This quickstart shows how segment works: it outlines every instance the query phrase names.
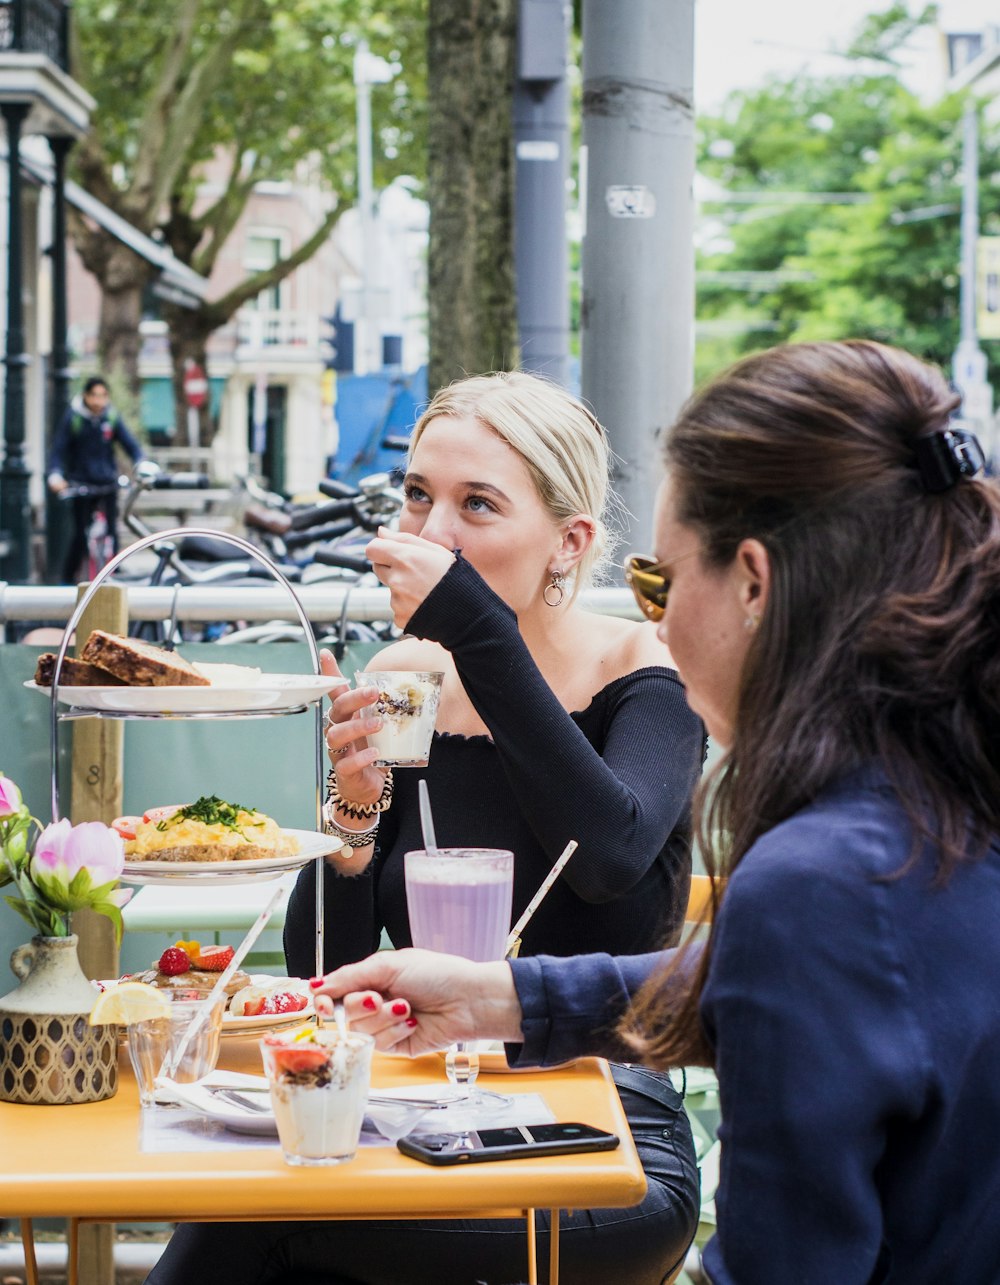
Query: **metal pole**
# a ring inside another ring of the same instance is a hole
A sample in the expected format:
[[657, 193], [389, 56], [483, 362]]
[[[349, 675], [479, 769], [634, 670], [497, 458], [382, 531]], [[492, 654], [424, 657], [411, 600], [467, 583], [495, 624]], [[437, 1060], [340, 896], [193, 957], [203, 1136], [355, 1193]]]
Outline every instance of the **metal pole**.
[[545, 375], [566, 387], [569, 379], [568, 362], [569, 329], [568, 254], [566, 231], [566, 199], [569, 170], [569, 90], [566, 76], [570, 12], [562, 0], [520, 0], [514, 105], [515, 171], [515, 256], [521, 367]]
[[963, 115], [963, 152], [962, 165], [963, 175], [961, 221], [961, 258], [960, 303], [961, 318], [960, 339], [963, 344], [977, 345], [976, 296], [976, 257], [979, 228], [978, 201], [978, 122], [975, 102], [970, 98], [966, 103]]
[[[54, 163], [52, 239], [50, 253], [52, 268], [51, 390], [48, 422], [50, 433], [46, 445], [46, 455], [51, 439], [68, 405], [72, 371], [69, 364], [67, 287], [65, 177], [67, 156], [75, 140], [65, 136], [51, 136], [48, 140]], [[46, 580], [58, 583], [67, 535], [66, 509], [46, 487], [45, 495], [46, 535]]]
[[360, 224], [362, 288], [361, 305], [361, 364], [359, 373], [367, 374], [379, 369], [372, 301], [371, 278], [373, 267], [373, 172], [371, 106], [371, 84], [367, 67], [371, 56], [367, 41], [360, 40], [356, 49], [354, 67], [356, 94], [356, 107], [358, 207]]
[[29, 359], [24, 350], [22, 283], [22, 187], [19, 155], [22, 125], [29, 111], [29, 104], [5, 103], [0, 108], [6, 124], [8, 148], [8, 233], [6, 371], [4, 397], [5, 458], [0, 471], [0, 520], [10, 537], [10, 553], [0, 560], [0, 579], [25, 583], [30, 576], [31, 516], [29, 497], [29, 473], [24, 456], [25, 430], [25, 369]]
[[583, 0], [583, 132], [587, 168], [586, 221], [582, 259], [582, 393], [607, 428], [619, 462], [615, 484], [632, 517], [623, 539], [630, 549], [648, 546], [658, 472], [656, 434], [673, 419], [691, 386], [694, 302], [692, 185], [694, 165], [693, 69], [693, 0]]
[[970, 96], [965, 105], [963, 117], [962, 191], [960, 268], [960, 338], [953, 360], [953, 377], [955, 385], [963, 395], [962, 418], [976, 431], [987, 438], [983, 443], [988, 455], [993, 453], [991, 426], [992, 406], [992, 390], [987, 381], [987, 357], [978, 344], [976, 288], [979, 222], [978, 209], [978, 121], [975, 101]]

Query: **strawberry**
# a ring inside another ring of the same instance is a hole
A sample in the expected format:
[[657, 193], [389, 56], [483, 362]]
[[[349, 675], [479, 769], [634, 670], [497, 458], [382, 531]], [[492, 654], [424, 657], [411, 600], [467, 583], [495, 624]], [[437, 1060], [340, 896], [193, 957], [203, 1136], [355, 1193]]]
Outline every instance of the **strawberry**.
[[200, 951], [199, 967], [204, 970], [211, 971], [223, 971], [234, 957], [234, 949], [231, 945], [221, 946], [214, 945], [202, 947]]
[[189, 971], [191, 967], [191, 962], [185, 951], [177, 947], [168, 947], [159, 958], [158, 967], [159, 971], [169, 976], [174, 976]]
[[295, 1045], [284, 1045], [272, 1048], [272, 1056], [277, 1070], [293, 1074], [302, 1071], [315, 1069], [326, 1064], [329, 1057], [328, 1051], [320, 1046], [302, 1043]]
[[308, 1002], [307, 997], [301, 994], [290, 992], [278, 992], [271, 995], [266, 1002], [264, 1011], [276, 1014], [301, 1011], [306, 1007]]
[[249, 998], [244, 1001], [242, 1017], [253, 1017], [260, 1016], [265, 1010], [266, 999], [263, 995]]

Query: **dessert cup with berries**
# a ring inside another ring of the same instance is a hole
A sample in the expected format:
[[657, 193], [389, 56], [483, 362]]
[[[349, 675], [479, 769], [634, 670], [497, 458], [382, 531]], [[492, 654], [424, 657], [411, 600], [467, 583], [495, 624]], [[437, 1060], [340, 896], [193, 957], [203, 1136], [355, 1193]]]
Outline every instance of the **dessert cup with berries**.
[[261, 1050], [280, 1141], [286, 1162], [296, 1166], [333, 1165], [352, 1159], [356, 1152], [367, 1102], [374, 1038], [353, 1031], [343, 1035], [334, 1028], [307, 1028], [292, 1035], [271, 1034], [261, 1039]]

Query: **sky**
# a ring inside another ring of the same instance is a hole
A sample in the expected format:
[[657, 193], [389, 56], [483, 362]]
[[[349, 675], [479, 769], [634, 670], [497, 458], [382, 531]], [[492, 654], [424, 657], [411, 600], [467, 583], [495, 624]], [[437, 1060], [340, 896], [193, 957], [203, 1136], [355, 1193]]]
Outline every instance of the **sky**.
[[[817, 75], [843, 70], [844, 63], [827, 52], [845, 47], [865, 16], [889, 8], [887, 0], [837, 0], [826, 5], [818, 0], [695, 0], [695, 99], [698, 112], [715, 111], [731, 89], [754, 87], [770, 73], [791, 74], [804, 68]], [[996, 0], [939, 0], [940, 22], [944, 31], [978, 31], [993, 23], [1000, 26], [1000, 2]], [[929, 31], [915, 45], [910, 56], [910, 79], [933, 93], [942, 86], [943, 54]], [[919, 0], [910, 0], [911, 12], [922, 6]]]

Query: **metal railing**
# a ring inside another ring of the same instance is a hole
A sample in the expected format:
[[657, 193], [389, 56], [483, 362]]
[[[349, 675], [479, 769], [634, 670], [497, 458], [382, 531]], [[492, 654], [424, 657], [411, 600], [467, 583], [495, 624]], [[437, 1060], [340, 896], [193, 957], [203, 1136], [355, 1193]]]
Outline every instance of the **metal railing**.
[[64, 71], [69, 71], [68, 46], [69, 7], [61, 0], [0, 0], [0, 52], [39, 53], [47, 56]]
[[[128, 613], [133, 621], [166, 621], [172, 617], [176, 600], [176, 619], [189, 622], [288, 620], [288, 597], [282, 589], [263, 584], [249, 587], [195, 586], [164, 587], [128, 586]], [[389, 591], [382, 587], [321, 584], [295, 587], [309, 620], [317, 625], [340, 621], [346, 600], [348, 618], [360, 622], [383, 621], [390, 618]], [[4, 642], [7, 623], [33, 621], [61, 624], [69, 620], [77, 603], [76, 586], [23, 586], [0, 582], [0, 642]], [[604, 588], [585, 591], [580, 600], [585, 609], [602, 614], [641, 619], [631, 591], [623, 588]]]

